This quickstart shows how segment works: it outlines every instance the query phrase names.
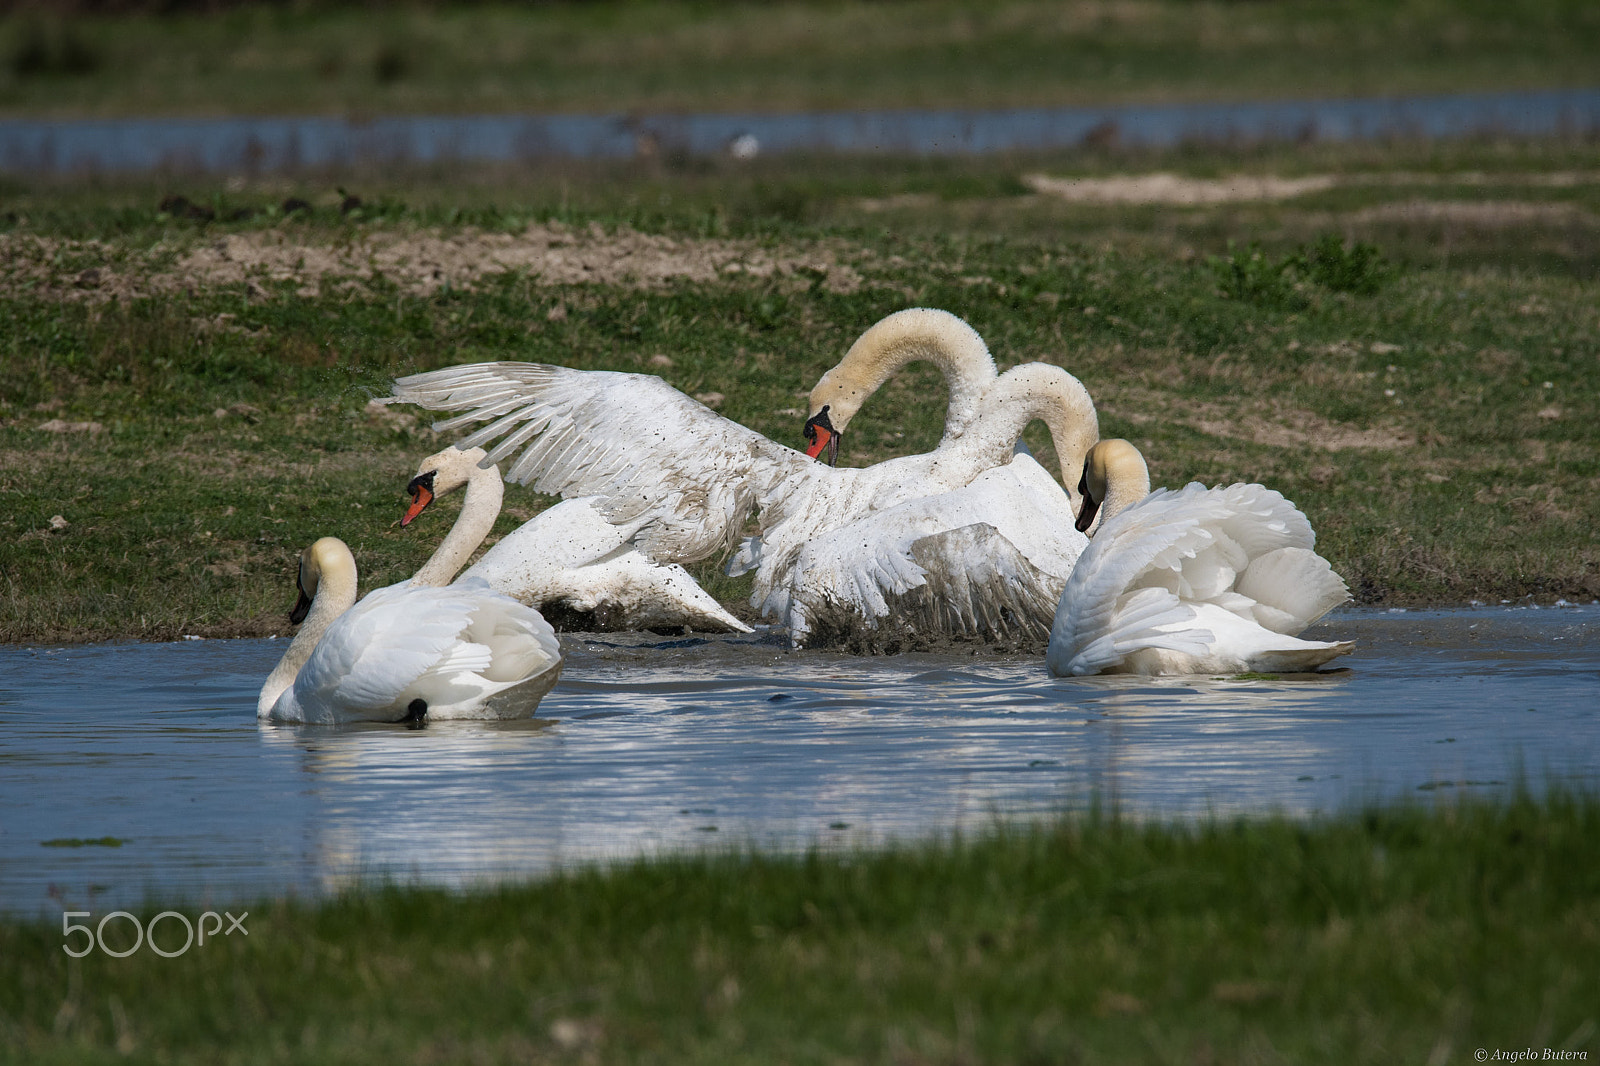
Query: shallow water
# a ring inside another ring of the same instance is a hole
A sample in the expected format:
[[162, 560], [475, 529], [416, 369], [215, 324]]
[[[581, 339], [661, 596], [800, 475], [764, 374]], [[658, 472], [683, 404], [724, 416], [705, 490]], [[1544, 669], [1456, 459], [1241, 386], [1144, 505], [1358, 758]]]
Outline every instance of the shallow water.
[[[1359, 640], [1345, 670], [1282, 680], [1049, 678], [1040, 660], [941, 655], [856, 658], [743, 637], [677, 641], [634, 635], [565, 638], [567, 669], [535, 722], [334, 728], [258, 725], [254, 694], [285, 642], [253, 640], [0, 649], [0, 909], [16, 913], [133, 904], [146, 897], [214, 904], [289, 892], [313, 896], [373, 875], [457, 886], [593, 860], [742, 842], [775, 847], [871, 843], [1112, 802], [1134, 816], [1192, 816], [1215, 812], [1326, 812], [1358, 803], [1508, 794], [1520, 782], [1600, 783], [1600, 607], [1429, 612], [1342, 611], [1306, 635]], [[46, 846], [46, 842], [109, 838], [121, 845]]]
[[1126, 105], [980, 110], [894, 110], [802, 113], [734, 113], [625, 115], [419, 115], [357, 120], [340, 116], [87, 119], [0, 119], [0, 170], [26, 174], [157, 170], [260, 172], [366, 164], [532, 161], [555, 158], [622, 158], [659, 153], [707, 156], [724, 153], [741, 137], [762, 152], [890, 152], [925, 155], [1047, 150], [1113, 141], [1127, 146], [1168, 147], [1188, 142], [1330, 141], [1478, 136], [1576, 136], [1600, 130], [1600, 88], [1351, 99]]

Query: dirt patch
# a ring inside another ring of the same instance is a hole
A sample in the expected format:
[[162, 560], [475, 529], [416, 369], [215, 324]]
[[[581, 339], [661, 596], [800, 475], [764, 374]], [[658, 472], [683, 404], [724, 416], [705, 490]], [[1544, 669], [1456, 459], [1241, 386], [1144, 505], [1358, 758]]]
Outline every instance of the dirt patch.
[[1404, 202], [1380, 205], [1362, 209], [1343, 216], [1344, 220], [1356, 224], [1392, 224], [1397, 223], [1462, 225], [1485, 229], [1502, 229], [1533, 224], [1543, 224], [1560, 226], [1593, 225], [1600, 220], [1592, 213], [1574, 204], [1513, 201], [1435, 201], [1412, 199]]
[[[1170, 173], [1098, 177], [1064, 178], [1038, 174], [1023, 176], [1023, 182], [1037, 193], [1073, 202], [1129, 204], [1203, 205], [1242, 202], [1280, 201], [1339, 187], [1382, 187], [1517, 186], [1547, 188], [1576, 188], [1600, 183], [1600, 172], [1575, 172], [1496, 174], [1473, 172], [1445, 174], [1395, 173], [1338, 175], [1324, 174], [1287, 178], [1270, 175], [1232, 175], [1216, 179], [1192, 178]], [[1530, 203], [1513, 205], [1518, 208], [1579, 210], [1568, 205]], [[1411, 205], [1387, 205], [1367, 210], [1381, 212]], [[1470, 203], [1450, 206], [1487, 207], [1492, 205]], [[892, 201], [883, 201], [884, 206], [893, 206]]]
[[793, 278], [798, 285], [817, 279], [831, 292], [855, 292], [862, 278], [846, 260], [851, 252], [842, 242], [819, 242], [802, 246], [765, 247], [753, 241], [679, 238], [641, 233], [625, 227], [610, 232], [597, 225], [581, 229], [554, 223], [531, 226], [517, 234], [467, 229], [456, 231], [369, 231], [338, 243], [316, 241], [294, 231], [266, 230], [226, 235], [187, 252], [170, 265], [155, 264], [170, 257], [170, 250], [157, 249], [138, 262], [109, 266], [109, 248], [93, 241], [79, 242], [15, 236], [0, 237], [0, 258], [7, 262], [0, 279], [8, 294], [29, 291], [53, 298], [102, 300], [192, 289], [290, 283], [300, 295], [316, 296], [326, 288], [383, 278], [412, 295], [429, 295], [445, 288], [470, 289], [484, 277], [518, 271], [546, 285], [590, 283], [652, 289], [679, 280], [703, 282], [744, 278]]
[[[1348, 449], [1375, 449], [1396, 450], [1416, 444], [1414, 437], [1396, 427], [1376, 427], [1363, 429], [1330, 421], [1310, 411], [1269, 402], [1257, 413], [1246, 413], [1214, 404], [1198, 402], [1176, 402], [1167, 395], [1140, 388], [1117, 389], [1113, 396], [1098, 398], [1097, 407], [1139, 425], [1156, 421], [1177, 422], [1213, 436], [1277, 447], [1311, 447], [1333, 452]], [[1252, 400], [1253, 407], [1264, 406]]]
[[1197, 179], [1169, 173], [1093, 178], [1055, 178], [1043, 175], [1028, 175], [1023, 178], [1024, 183], [1036, 192], [1072, 202], [1129, 204], [1203, 205], [1238, 202], [1283, 200], [1333, 188], [1339, 181], [1334, 175], [1315, 175], [1296, 178], [1248, 175], [1234, 175], [1218, 179]]
[[[97, 239], [75, 241], [19, 234], [0, 234], [0, 291], [7, 296], [32, 295], [51, 299], [104, 301], [116, 297], [127, 298], [141, 294], [136, 278], [145, 273], [122, 264], [112, 267], [121, 250]], [[158, 261], [162, 251], [159, 246], [145, 254], [145, 262], [152, 264]]]

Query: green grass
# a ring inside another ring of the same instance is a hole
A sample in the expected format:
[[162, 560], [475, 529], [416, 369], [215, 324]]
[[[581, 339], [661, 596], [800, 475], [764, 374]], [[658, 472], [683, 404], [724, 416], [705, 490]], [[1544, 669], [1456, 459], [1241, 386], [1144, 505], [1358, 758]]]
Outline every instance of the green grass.
[[1062, 4], [1031, 0], [940, 2], [629, 3], [613, 1], [576, 4], [242, 5], [219, 14], [130, 14], [50, 19], [47, 9], [28, 9], [0, 18], [0, 112], [54, 116], [311, 112], [566, 111], [585, 112], [893, 107], [1001, 107], [1137, 100], [1368, 95], [1594, 85], [1600, 77], [1600, 14], [1585, 0], [1404, 0], [1292, 0], [1255, 4], [1137, 0]]
[[228, 907], [249, 929], [166, 960], [144, 948], [125, 959], [66, 957], [60, 921], [0, 922], [0, 1059], [19, 1062], [529, 1062], [883, 1063], [1470, 1062], [1475, 1048], [1599, 1050], [1600, 869], [1592, 860], [1600, 802], [1559, 794], [1548, 799], [1391, 809], [1303, 821], [1273, 816], [1166, 826], [1092, 816], [874, 852], [712, 853], [572, 871], [531, 883], [460, 893], [414, 888], [362, 888], [320, 903], [268, 902]]
[[[295, 552], [319, 535], [339, 534], [354, 546], [367, 586], [404, 577], [429, 553], [450, 510], [403, 531], [395, 526], [416, 461], [444, 445], [418, 417], [364, 409], [394, 374], [460, 362], [508, 358], [657, 373], [688, 393], [723, 393], [721, 412], [775, 438], [797, 444], [805, 391], [867, 325], [906, 305], [940, 306], [971, 320], [1003, 363], [1055, 360], [1083, 378], [1100, 407], [1102, 434], [1129, 436], [1148, 454], [1156, 483], [1262, 481], [1296, 500], [1319, 531], [1319, 545], [1363, 603], [1413, 604], [1600, 596], [1600, 504], [1600, 326], [1593, 182], [1551, 188], [1539, 175], [1595, 170], [1593, 145], [1360, 148], [1310, 159], [1328, 172], [1385, 178], [1279, 204], [1187, 208], [1064, 204], [1026, 191], [1023, 175], [1064, 170], [1062, 159], [891, 163], [859, 168], [824, 160], [748, 169], [598, 169], [461, 183], [427, 175], [362, 183], [363, 208], [342, 216], [330, 190], [310, 215], [282, 216], [273, 205], [309, 184], [183, 190], [240, 221], [195, 222], [156, 211], [161, 186], [32, 185], [14, 188], [0, 288], [0, 640], [282, 633]], [[682, 257], [788, 256], [791, 266], [766, 277], [721, 272], [700, 281], [553, 283], [516, 271], [434, 286], [403, 259], [372, 278], [350, 276], [370, 255], [355, 255], [314, 295], [300, 295], [296, 258], [436, 239], [481, 240], [560, 222], [575, 249], [658, 234]], [[912, 367], [865, 408], [846, 441], [843, 461], [857, 465], [932, 447], [939, 435], [942, 388], [932, 371]], [[214, 280], [181, 264], [227, 239], [290, 247], [288, 279]], [[1124, 169], [1284, 172], [1283, 158], [1184, 154], [1120, 157]], [[1489, 206], [1475, 223], [1443, 221], [1445, 247], [1384, 220], [1389, 205]], [[1465, 201], [1451, 184], [1408, 176], [1493, 173], [1506, 190]], [[1538, 255], [1540, 189], [1573, 225]], [[548, 502], [513, 489], [500, 533]], [[743, 600], [742, 585], [718, 577], [714, 560], [697, 571], [723, 601]], [[100, 432], [45, 432], [48, 422], [99, 423]], [[1116, 157], [1074, 166], [1078, 173], [1114, 172]], [[1496, 221], [1494, 204], [1536, 204]]]

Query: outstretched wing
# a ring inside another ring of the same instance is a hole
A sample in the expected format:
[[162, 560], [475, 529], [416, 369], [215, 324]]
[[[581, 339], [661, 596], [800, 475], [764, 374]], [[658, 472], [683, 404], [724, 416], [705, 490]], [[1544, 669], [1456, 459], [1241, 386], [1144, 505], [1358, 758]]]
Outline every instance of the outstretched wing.
[[731, 547], [763, 494], [784, 474], [811, 463], [805, 456], [713, 412], [657, 378], [645, 375], [579, 370], [542, 364], [498, 362], [453, 367], [402, 378], [394, 383], [392, 400], [462, 414], [434, 425], [444, 433], [489, 421], [456, 444], [490, 448], [485, 465], [516, 455], [505, 478], [562, 497], [596, 496], [600, 512], [613, 524], [636, 524], [632, 543], [657, 562], [691, 563]]

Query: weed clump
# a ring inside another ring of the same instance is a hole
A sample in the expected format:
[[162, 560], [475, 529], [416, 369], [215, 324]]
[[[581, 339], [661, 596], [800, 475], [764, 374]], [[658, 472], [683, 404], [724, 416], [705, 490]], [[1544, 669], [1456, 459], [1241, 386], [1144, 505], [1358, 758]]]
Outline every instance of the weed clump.
[[1306, 305], [1305, 282], [1335, 292], [1369, 296], [1379, 291], [1391, 278], [1395, 271], [1376, 246], [1358, 240], [1347, 247], [1340, 236], [1331, 232], [1279, 259], [1264, 253], [1256, 241], [1240, 249], [1230, 240], [1227, 256], [1209, 256], [1207, 261], [1218, 280], [1222, 297], [1264, 306], [1296, 308]]
[[1276, 260], [1261, 250], [1258, 243], [1253, 241], [1243, 248], [1238, 248], [1230, 239], [1226, 256], [1210, 256], [1207, 261], [1217, 278], [1221, 295], [1225, 298], [1266, 306], [1295, 306], [1305, 301], [1294, 289], [1293, 269], [1298, 255]]
[[1392, 278], [1394, 270], [1376, 246], [1358, 240], [1347, 247], [1339, 235], [1327, 233], [1299, 255], [1304, 273], [1311, 281], [1335, 292], [1346, 292], [1358, 295], [1373, 295]]
[[48, 24], [35, 22], [24, 26], [8, 58], [12, 74], [19, 79], [58, 77], [80, 77], [96, 73], [104, 63], [101, 54], [68, 26], [60, 23]]

